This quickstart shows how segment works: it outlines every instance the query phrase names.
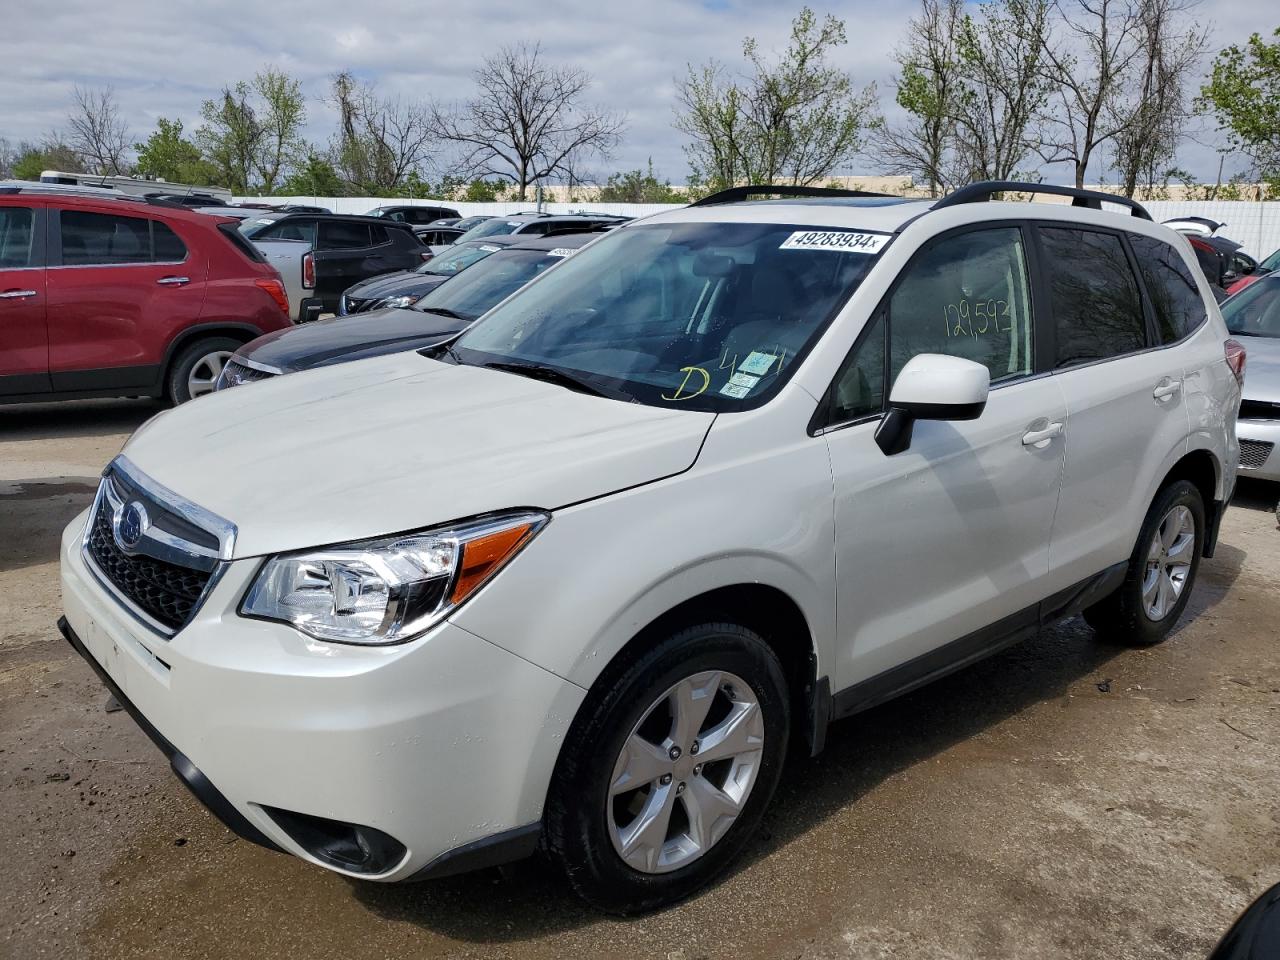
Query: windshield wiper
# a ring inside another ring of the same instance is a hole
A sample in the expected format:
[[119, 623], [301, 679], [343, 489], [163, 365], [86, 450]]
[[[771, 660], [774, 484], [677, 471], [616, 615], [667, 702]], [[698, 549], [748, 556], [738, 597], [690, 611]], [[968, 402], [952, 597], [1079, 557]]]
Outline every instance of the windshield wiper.
[[631, 399], [614, 391], [606, 391], [580, 378], [554, 367], [527, 363], [489, 362], [481, 365], [486, 368], [499, 370], [562, 386], [566, 388], [594, 396], [612, 399]]
[[474, 318], [460, 314], [447, 308], [435, 307], [418, 307], [419, 311], [437, 315], [466, 322], [471, 322]]

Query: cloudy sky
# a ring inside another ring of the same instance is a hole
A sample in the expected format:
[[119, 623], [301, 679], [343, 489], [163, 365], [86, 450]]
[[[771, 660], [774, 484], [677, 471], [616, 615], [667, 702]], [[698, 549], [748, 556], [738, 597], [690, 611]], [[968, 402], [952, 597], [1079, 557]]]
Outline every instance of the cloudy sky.
[[[592, 99], [628, 114], [628, 131], [613, 160], [599, 165], [600, 173], [643, 166], [650, 157], [661, 176], [682, 183], [688, 172], [679, 135], [671, 126], [675, 76], [712, 57], [738, 65], [743, 37], [755, 36], [766, 49], [781, 49], [800, 0], [787, 4], [769, 0], [555, 0], [545, 3], [493, 0], [483, 3], [430, 0], [309, 0], [305, 3], [190, 0], [62, 0], [44, 7], [28, 5], [4, 15], [0, 40], [0, 136], [15, 141], [35, 139], [64, 124], [74, 85], [113, 86], [136, 139], [143, 139], [158, 117], [180, 118], [190, 131], [197, 125], [199, 104], [226, 83], [251, 76], [263, 64], [273, 64], [301, 80], [310, 101], [309, 137], [327, 142], [334, 118], [322, 100], [331, 74], [346, 67], [385, 91], [411, 97], [461, 99], [471, 93], [471, 75], [478, 62], [498, 45], [519, 40], [540, 40], [549, 57], [586, 68], [595, 77]], [[846, 19], [850, 42], [835, 57], [860, 85], [877, 82], [885, 105], [892, 103], [891, 54], [917, 4], [877, 0], [845, 0], [812, 6]], [[1262, 5], [1253, 0], [1202, 0], [1198, 19], [1213, 26], [1215, 48], [1277, 25], [1259, 20]], [[1203, 179], [1214, 179], [1218, 159], [1210, 147], [1188, 145], [1178, 161]], [[866, 158], [845, 173], [876, 173], [874, 158]], [[1062, 167], [1043, 171], [1049, 181], [1066, 182], [1070, 173]]]

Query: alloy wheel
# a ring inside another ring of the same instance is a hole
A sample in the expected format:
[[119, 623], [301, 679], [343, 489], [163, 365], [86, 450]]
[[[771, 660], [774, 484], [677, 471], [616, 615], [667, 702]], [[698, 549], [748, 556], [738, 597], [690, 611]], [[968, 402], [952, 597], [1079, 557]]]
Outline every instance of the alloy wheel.
[[1158, 621], [1164, 619], [1177, 604], [1186, 585], [1196, 550], [1195, 522], [1191, 512], [1185, 505], [1176, 505], [1168, 512], [1157, 527], [1149, 546], [1142, 588], [1143, 609], [1149, 620]]
[[690, 864], [720, 841], [743, 810], [759, 772], [763, 756], [764, 722], [758, 698], [749, 685], [736, 675], [721, 671], [703, 671], [679, 681], [650, 705], [628, 737], [614, 765], [608, 793], [606, 814], [614, 849], [630, 867], [647, 874], [667, 873]]
[[212, 392], [225, 364], [232, 355], [232, 351], [222, 350], [215, 350], [199, 358], [193, 366], [187, 377], [187, 385], [189, 397], [193, 398]]

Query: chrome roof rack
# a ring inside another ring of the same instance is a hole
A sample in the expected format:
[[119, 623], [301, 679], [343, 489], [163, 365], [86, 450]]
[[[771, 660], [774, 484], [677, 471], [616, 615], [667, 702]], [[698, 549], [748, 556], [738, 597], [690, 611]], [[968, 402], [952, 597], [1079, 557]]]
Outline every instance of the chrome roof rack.
[[737, 186], [716, 192], [692, 203], [690, 207], [697, 207], [724, 204], [744, 201], [752, 196], [771, 196], [817, 198], [883, 198], [904, 199], [891, 194], [849, 189], [788, 185], [747, 185]]

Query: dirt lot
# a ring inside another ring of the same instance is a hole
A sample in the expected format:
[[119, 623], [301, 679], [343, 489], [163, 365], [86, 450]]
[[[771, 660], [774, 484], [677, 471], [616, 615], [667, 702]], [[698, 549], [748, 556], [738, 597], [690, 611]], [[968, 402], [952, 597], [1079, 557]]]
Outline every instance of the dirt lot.
[[56, 634], [58, 531], [89, 501], [96, 473], [155, 406], [121, 401], [0, 408], [0, 847], [0, 957], [205, 958], [599, 957], [1010, 958], [1202, 958], [1241, 907], [1280, 876], [1280, 540], [1273, 512], [1276, 489], [1245, 485], [1225, 520], [1218, 557], [1204, 563], [1189, 614], [1174, 637], [1157, 649], [1137, 651], [1101, 647], [1078, 618], [974, 668], [833, 729], [824, 756], [790, 768], [755, 850], [719, 886], [677, 909], [630, 921], [606, 920], [582, 908], [548, 866], [533, 860], [504, 878], [495, 872], [400, 888], [356, 883], [235, 839], [191, 799], [125, 712], [106, 713], [104, 688]]

